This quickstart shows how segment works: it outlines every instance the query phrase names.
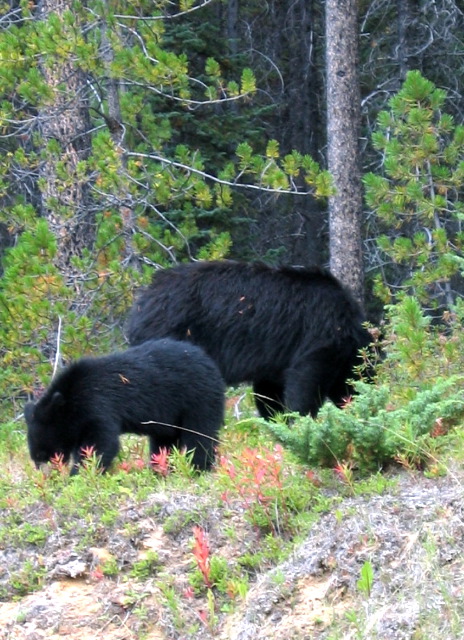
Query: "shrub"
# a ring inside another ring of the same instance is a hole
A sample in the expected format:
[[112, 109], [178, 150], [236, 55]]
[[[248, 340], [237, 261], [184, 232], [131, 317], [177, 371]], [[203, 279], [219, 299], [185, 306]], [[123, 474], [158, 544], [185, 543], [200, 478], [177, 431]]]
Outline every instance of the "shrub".
[[464, 417], [462, 359], [463, 348], [462, 325], [464, 305], [458, 304], [448, 317], [446, 326], [436, 326], [424, 315], [416, 298], [407, 297], [399, 304], [389, 309], [389, 328], [387, 334], [385, 359], [378, 367], [377, 384], [355, 383], [358, 394], [341, 410], [327, 402], [317, 418], [294, 416], [292, 424], [277, 422], [267, 425], [275, 437], [293, 451], [305, 463], [312, 465], [335, 466], [341, 462], [351, 461], [363, 471], [378, 469], [395, 460], [418, 467], [435, 459], [436, 452], [450, 428]]

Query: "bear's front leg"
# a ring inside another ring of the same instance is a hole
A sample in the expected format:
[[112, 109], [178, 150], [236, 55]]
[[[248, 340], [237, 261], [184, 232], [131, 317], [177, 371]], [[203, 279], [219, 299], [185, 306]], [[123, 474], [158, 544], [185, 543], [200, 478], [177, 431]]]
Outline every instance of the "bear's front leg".
[[104, 431], [99, 434], [98, 440], [93, 438], [86, 439], [81, 442], [79, 447], [74, 451], [73, 456], [74, 463], [70, 473], [72, 475], [77, 474], [81, 465], [85, 464], [85, 461], [95, 455], [98, 465], [102, 472], [106, 472], [119, 452], [120, 446], [118, 435], [111, 432]]

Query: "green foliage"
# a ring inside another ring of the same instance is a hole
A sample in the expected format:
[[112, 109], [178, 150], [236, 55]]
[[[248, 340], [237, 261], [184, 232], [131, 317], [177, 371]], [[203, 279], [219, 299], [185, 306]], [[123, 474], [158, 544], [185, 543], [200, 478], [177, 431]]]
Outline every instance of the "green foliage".
[[236, 150], [236, 154], [239, 159], [238, 168], [242, 174], [251, 176], [262, 189], [280, 191], [290, 191], [292, 187], [292, 178], [302, 177], [307, 185], [313, 189], [315, 195], [322, 197], [327, 197], [333, 193], [333, 187], [329, 172], [321, 170], [319, 164], [307, 155], [303, 155], [295, 151], [281, 158], [280, 155], [278, 141], [270, 140], [263, 155], [256, 153], [248, 142], [239, 144]]
[[[4, 272], [0, 282], [0, 386], [2, 396], [13, 400], [48, 384], [57, 354], [66, 361], [97, 350], [109, 351], [122, 343], [121, 333], [115, 330], [131, 303], [134, 284], [139, 276], [127, 269], [123, 269], [120, 262], [121, 250], [115, 242], [114, 218], [110, 216], [101, 220], [96, 241], [102, 248], [95, 261], [89, 254], [74, 262], [82, 273], [71, 283], [66, 281], [54, 260], [57, 252], [56, 237], [50, 232], [46, 220], [39, 218], [28, 222], [28, 230], [21, 235], [16, 246], [7, 253], [4, 263]], [[1, 407], [10, 412], [12, 407], [6, 404]], [[14, 406], [14, 411], [20, 410], [22, 405]], [[7, 418], [8, 414], [0, 415], [0, 420]]]
[[239, 498], [243, 503], [248, 518], [253, 525], [262, 531], [282, 534], [287, 531], [293, 532], [295, 525], [292, 515], [306, 509], [309, 505], [318, 500], [317, 492], [310, 479], [298, 473], [293, 474], [290, 465], [284, 463], [282, 446], [276, 445], [272, 451], [262, 446], [255, 448], [246, 447], [239, 456], [221, 455], [219, 459], [218, 478], [222, 485], [222, 499], [226, 502]]
[[464, 415], [464, 407], [461, 391], [463, 376], [455, 376], [448, 379], [436, 380], [433, 388], [420, 391], [412, 390], [410, 402], [393, 406], [390, 395], [391, 389], [387, 384], [379, 386], [357, 385], [359, 396], [342, 411], [329, 404], [323, 408], [317, 420], [307, 417], [296, 418], [290, 429], [285, 423], [270, 423], [269, 428], [274, 435], [309, 465], [322, 465], [336, 467], [340, 461], [351, 460], [362, 471], [372, 471], [402, 457], [412, 466], [419, 466], [434, 459], [434, 455], [440, 443], [433, 434], [438, 420], [456, 420]]
[[362, 566], [360, 573], [360, 577], [357, 582], [357, 588], [369, 598], [371, 592], [374, 576], [372, 565], [369, 561], [365, 561]]
[[464, 417], [462, 361], [463, 345], [462, 337], [463, 305], [459, 305], [447, 319], [448, 325], [446, 332], [434, 327], [423, 313], [416, 299], [408, 297], [399, 304], [389, 309], [390, 319], [386, 358], [378, 367], [378, 380], [376, 384], [356, 383], [358, 394], [342, 411], [327, 402], [317, 418], [295, 416], [291, 426], [283, 422], [270, 423], [268, 427], [273, 434], [307, 464], [335, 467], [344, 483], [351, 483], [350, 473], [353, 466], [364, 472], [382, 468], [395, 460], [412, 467], [436, 463], [438, 451], [445, 441], [447, 432]]
[[283, 561], [288, 553], [288, 548], [282, 539], [271, 534], [267, 534], [264, 539], [264, 542], [259, 549], [254, 547], [242, 553], [238, 561], [239, 565], [252, 575], [264, 570], [269, 567], [273, 566], [277, 562]]
[[[228, 564], [227, 559], [216, 554], [209, 556], [209, 578], [211, 586], [215, 588], [220, 592], [226, 594], [228, 590], [228, 585], [231, 579], [230, 571]], [[195, 568], [191, 573], [189, 577], [190, 584], [195, 591], [200, 592], [205, 588], [204, 576], [198, 568]]]
[[15, 595], [19, 597], [26, 595], [26, 594], [39, 589], [43, 586], [46, 569], [37, 562], [27, 560], [21, 570], [12, 573], [10, 580], [11, 587], [14, 591]]
[[[464, 205], [462, 201], [462, 187], [464, 176], [464, 126], [455, 124], [452, 117], [444, 112], [446, 92], [437, 88], [417, 71], [409, 71], [401, 91], [389, 100], [389, 110], [380, 112], [377, 122], [377, 129], [372, 137], [374, 147], [383, 155], [383, 175], [367, 174], [364, 178], [367, 205], [376, 213], [387, 232], [378, 239], [379, 248], [400, 268], [400, 281], [392, 281], [394, 287], [386, 285], [379, 277], [377, 281], [377, 293], [387, 302], [400, 292], [413, 292], [423, 304], [434, 307], [451, 305], [456, 299], [456, 294], [451, 285], [462, 274], [464, 237], [460, 223], [464, 215]], [[386, 279], [394, 277], [394, 269], [386, 267]]]
[[157, 553], [153, 551], [148, 551], [143, 558], [135, 562], [132, 567], [131, 572], [131, 576], [137, 579], [141, 580], [145, 580], [149, 577], [156, 573], [159, 567], [160, 563], [159, 557]]

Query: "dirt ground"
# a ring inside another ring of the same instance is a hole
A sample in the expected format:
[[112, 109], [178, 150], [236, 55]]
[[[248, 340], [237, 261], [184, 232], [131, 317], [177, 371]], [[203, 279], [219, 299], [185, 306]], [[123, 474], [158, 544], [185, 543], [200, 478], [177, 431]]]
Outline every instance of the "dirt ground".
[[[461, 603], [464, 593], [464, 495], [461, 482], [456, 477], [430, 481], [422, 476], [402, 475], [395, 495], [375, 496], [369, 500], [356, 498], [345, 500], [336, 513], [327, 514], [315, 525], [307, 539], [295, 551], [290, 559], [260, 579], [248, 595], [246, 605], [240, 614], [227, 622], [227, 630], [221, 637], [228, 640], [271, 640], [323, 638], [377, 638], [382, 640], [463, 638], [464, 607]], [[356, 585], [360, 575], [360, 568], [367, 560], [372, 563], [374, 576], [371, 592], [361, 597]], [[331, 635], [330, 622], [340, 620], [339, 635]], [[278, 589], [272, 587], [278, 574], [285, 576], [284, 582]], [[350, 618], [356, 622], [352, 626], [345, 624]]]
[[[259, 575], [252, 584], [245, 599], [227, 611], [217, 611], [213, 620], [205, 614], [207, 601], [183, 599], [166, 607], [166, 592], [160, 592], [160, 580], [175, 587], [176, 593], [189, 594], [185, 568], [191, 564], [191, 548], [184, 537], [167, 534], [155, 517], [145, 513], [126, 513], [137, 524], [138, 540], [130, 540], [125, 532], [115, 530], [102, 546], [79, 551], [74, 548], [72, 538], [56, 536], [34, 558], [45, 570], [44, 588], [23, 597], [0, 603], [0, 640], [168, 640], [206, 639], [231, 640], [296, 640], [354, 638], [390, 640], [462, 640], [464, 613], [464, 496], [461, 470], [455, 470], [444, 477], [430, 480], [420, 473], [400, 472], [396, 489], [383, 495], [345, 498], [332, 511], [321, 516], [305, 540], [296, 545], [290, 557], [275, 568]], [[204, 507], [211, 547], [232, 560], [246, 541], [247, 531], [229, 514], [228, 526], [237, 528], [233, 544], [221, 528], [222, 513], [214, 506], [205, 502]], [[162, 572], [140, 579], [123, 572], [124, 563], [146, 557], [147, 552], [158, 552]], [[195, 495], [178, 496], [174, 505], [172, 496], [153, 497], [167, 510], [199, 508]], [[16, 549], [5, 549], [0, 552], [0, 578], [10, 571], [16, 560]], [[369, 594], [359, 587], [360, 569], [367, 561], [373, 566], [373, 581]], [[103, 575], [99, 568], [114, 558], [119, 568], [115, 575]]]

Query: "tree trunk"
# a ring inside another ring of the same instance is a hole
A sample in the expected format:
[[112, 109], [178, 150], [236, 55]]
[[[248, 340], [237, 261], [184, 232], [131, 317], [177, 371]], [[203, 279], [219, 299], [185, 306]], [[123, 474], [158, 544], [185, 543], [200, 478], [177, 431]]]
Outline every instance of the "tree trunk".
[[397, 26], [398, 36], [397, 55], [399, 71], [398, 86], [399, 91], [406, 77], [406, 74], [408, 70], [408, 42], [407, 33], [410, 20], [410, 9], [408, 0], [397, 0]]
[[[72, 274], [71, 261], [72, 257], [81, 255], [84, 248], [92, 245], [94, 234], [94, 225], [87, 212], [88, 197], [86, 181], [78, 175], [79, 163], [88, 158], [90, 150], [90, 123], [88, 109], [86, 81], [83, 71], [77, 66], [69, 52], [62, 54], [57, 52], [46, 53], [41, 60], [40, 68], [53, 97], [48, 104], [39, 110], [38, 120], [42, 141], [43, 160], [40, 169], [41, 205], [41, 215], [46, 218], [58, 241], [58, 252], [57, 261], [65, 276]], [[64, 13], [72, 10], [73, 0], [41, 0], [38, 4], [37, 19], [45, 21], [53, 14], [62, 19]], [[60, 35], [65, 43], [67, 27], [63, 26], [63, 31]]]
[[348, 287], [359, 301], [363, 302], [364, 290], [361, 225], [362, 203], [362, 191], [360, 169], [359, 136], [360, 122], [360, 94], [357, 70], [358, 66], [358, 39], [357, 0], [326, 0], [326, 50], [328, 167], [333, 177], [336, 194], [329, 199], [330, 263], [331, 272]]
[[[312, 155], [319, 163], [324, 164], [325, 137], [324, 66], [324, 37], [323, 10], [318, 0], [271, 0], [265, 3], [241, 1], [238, 21], [239, 51], [243, 51], [246, 43], [252, 56], [251, 65], [256, 73], [260, 90], [255, 98], [267, 111], [271, 102], [275, 107], [264, 115], [267, 135], [279, 141], [282, 156], [295, 149], [302, 153]], [[306, 266], [327, 262], [326, 247], [321, 239], [325, 234], [326, 210], [319, 200], [312, 197], [262, 195], [249, 202], [254, 220], [249, 235], [252, 255], [261, 257], [278, 251], [279, 261]], [[306, 188], [302, 182], [299, 187]]]

